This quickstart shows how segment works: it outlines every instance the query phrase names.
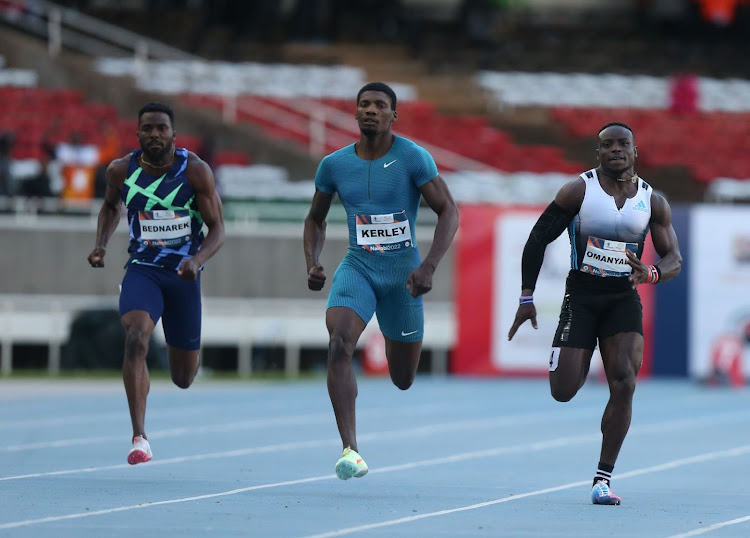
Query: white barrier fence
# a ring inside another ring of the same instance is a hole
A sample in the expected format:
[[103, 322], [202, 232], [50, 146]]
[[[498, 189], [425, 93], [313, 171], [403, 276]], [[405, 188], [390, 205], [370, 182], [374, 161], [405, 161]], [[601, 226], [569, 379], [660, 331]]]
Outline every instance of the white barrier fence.
[[[245, 376], [251, 375], [253, 346], [268, 345], [285, 347], [285, 374], [290, 377], [299, 375], [301, 348], [327, 349], [328, 337], [324, 321], [325, 301], [318, 299], [247, 299], [209, 298], [203, 297], [202, 343], [204, 347], [213, 346], [237, 347], [238, 353], [238, 374]], [[117, 309], [117, 296], [2, 294], [0, 298], [0, 373], [7, 376], [13, 371], [13, 346], [17, 344], [48, 345], [48, 370], [52, 375], [60, 372], [62, 346], [69, 340], [71, 325], [77, 314], [86, 310]], [[432, 373], [443, 373], [447, 372], [447, 352], [453, 347], [455, 340], [455, 326], [452, 303], [425, 302], [425, 326], [424, 349], [432, 352]], [[359, 342], [362, 347], [369, 332], [378, 330], [377, 319], [373, 318]], [[160, 323], [154, 333], [157, 342], [165, 344]]]

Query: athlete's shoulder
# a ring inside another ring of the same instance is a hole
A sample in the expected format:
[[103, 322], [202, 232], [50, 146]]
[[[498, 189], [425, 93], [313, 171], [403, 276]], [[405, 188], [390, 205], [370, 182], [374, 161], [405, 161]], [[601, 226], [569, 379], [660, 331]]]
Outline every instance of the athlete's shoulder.
[[416, 175], [418, 187], [438, 176], [439, 174], [435, 160], [428, 150], [424, 148], [415, 142], [407, 138], [396, 136], [392, 152], [394, 158], [402, 159], [408, 173]]
[[564, 184], [558, 191], [554, 200], [557, 204], [567, 212], [572, 214], [576, 214], [580, 211], [586, 191], [586, 181], [584, 178], [586, 172]]
[[174, 172], [176, 178], [184, 170], [188, 181], [194, 189], [202, 185], [213, 185], [214, 181], [213, 172], [207, 162], [202, 159], [195, 153], [184, 148], [176, 148], [175, 153], [175, 159], [181, 159], [182, 161], [178, 170]]
[[657, 192], [652, 189], [650, 193], [650, 202], [652, 210], [652, 213], [659, 210], [671, 212], [671, 207], [665, 196]]
[[175, 148], [175, 159], [186, 159], [186, 166], [191, 167], [208, 167], [208, 163], [195, 153], [185, 148]]
[[394, 145], [397, 150], [403, 154], [420, 153], [425, 153], [430, 154], [427, 150], [412, 140], [398, 135], [393, 135], [395, 136]]
[[328, 154], [323, 158], [321, 162], [325, 162], [327, 164], [334, 164], [344, 158], [349, 157], [355, 153], [354, 148], [354, 142], [333, 152]]
[[569, 191], [579, 191], [583, 194], [585, 192], [587, 183], [597, 176], [588, 174], [595, 174], [595, 171], [591, 170], [583, 173], [576, 177], [572, 178], [564, 184], [561, 188]]
[[126, 178], [130, 162], [135, 152], [130, 152], [124, 156], [111, 161], [106, 170], [106, 176], [110, 182], [115, 182], [119, 181], [123, 183]]

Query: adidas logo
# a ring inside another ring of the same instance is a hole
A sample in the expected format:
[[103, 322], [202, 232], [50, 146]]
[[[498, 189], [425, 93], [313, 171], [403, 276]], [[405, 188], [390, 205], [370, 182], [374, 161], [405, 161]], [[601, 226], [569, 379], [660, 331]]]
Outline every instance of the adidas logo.
[[648, 210], [643, 200], [640, 200], [633, 208], [633, 210], [638, 211], [647, 212]]

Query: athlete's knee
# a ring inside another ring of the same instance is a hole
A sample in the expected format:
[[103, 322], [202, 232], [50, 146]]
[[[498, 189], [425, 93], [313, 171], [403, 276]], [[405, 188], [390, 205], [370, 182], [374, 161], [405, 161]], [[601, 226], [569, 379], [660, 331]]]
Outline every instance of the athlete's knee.
[[610, 394], [617, 398], [630, 400], [635, 392], [636, 382], [636, 376], [633, 374], [626, 374], [612, 378], [609, 382]]
[[392, 381], [395, 386], [401, 390], [406, 390], [410, 388], [414, 382], [415, 378], [415, 374], [408, 372], [391, 372], [390, 375]]
[[148, 351], [149, 341], [150, 335], [148, 331], [138, 326], [131, 326], [127, 328], [125, 344], [125, 358], [128, 360], [144, 359]]
[[329, 358], [334, 361], [351, 360], [356, 347], [356, 341], [346, 338], [344, 334], [334, 330], [330, 335], [329, 346]]
[[200, 363], [198, 352], [186, 351], [169, 347], [169, 366], [172, 382], [179, 388], [185, 389], [191, 386], [198, 372]]
[[186, 389], [190, 387], [195, 378], [195, 373], [187, 372], [171, 372], [171, 378], [173, 383], [178, 387], [182, 389]]
[[577, 393], [580, 387], [574, 386], [567, 386], [550, 384], [551, 394], [556, 401], [563, 402], [567, 402], [571, 400]]

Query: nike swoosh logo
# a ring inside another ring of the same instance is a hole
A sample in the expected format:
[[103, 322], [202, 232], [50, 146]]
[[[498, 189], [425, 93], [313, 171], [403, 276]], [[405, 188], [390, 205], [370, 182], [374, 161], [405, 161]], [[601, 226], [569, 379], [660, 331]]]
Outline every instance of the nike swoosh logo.
[[402, 331], [400, 335], [404, 337], [407, 336], [414, 334], [418, 332], [418, 330], [414, 330], [416, 331], [406, 332]]
[[384, 163], [384, 168], [387, 168], [388, 167], [395, 162], [397, 161], [395, 160], [392, 161], [388, 163]]

